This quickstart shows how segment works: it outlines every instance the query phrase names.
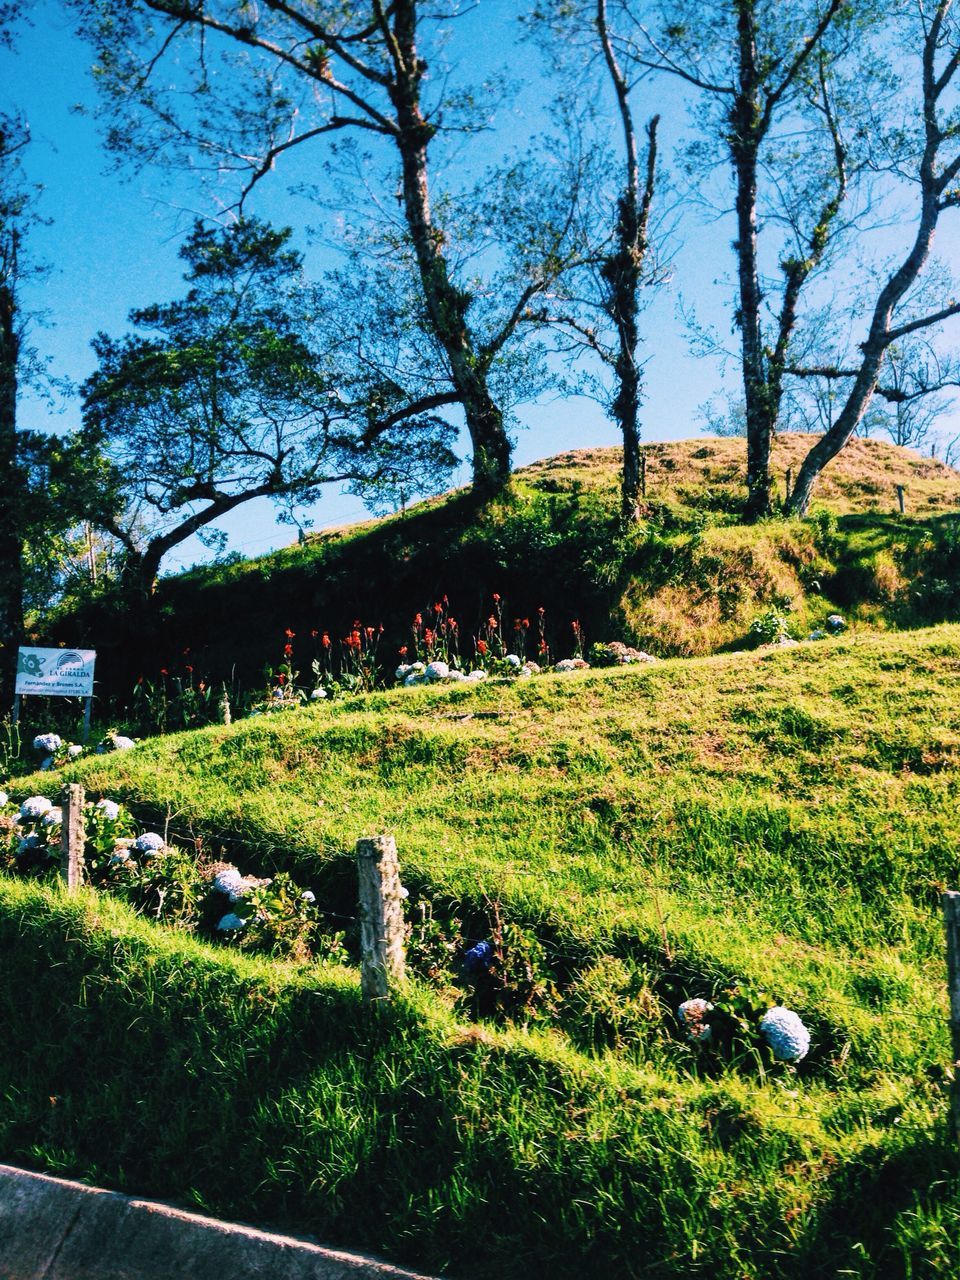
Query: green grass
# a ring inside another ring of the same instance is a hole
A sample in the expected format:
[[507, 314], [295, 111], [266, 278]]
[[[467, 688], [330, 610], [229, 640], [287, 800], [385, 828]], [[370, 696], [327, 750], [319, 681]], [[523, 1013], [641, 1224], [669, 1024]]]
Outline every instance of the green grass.
[[[944, 626], [903, 635], [863, 635], [794, 647], [468, 689], [399, 690], [148, 742], [127, 753], [83, 762], [68, 775], [228, 852], [247, 871], [292, 868], [330, 910], [353, 912], [355, 838], [383, 830], [396, 834], [405, 883], [482, 929], [490, 902], [536, 935], [568, 1004], [555, 1019], [517, 1029], [462, 1026], [445, 995], [416, 986], [390, 1010], [364, 1012], [350, 972], [268, 966], [152, 928], [105, 900], [77, 902], [7, 881], [0, 888], [0, 1020], [9, 1041], [0, 1061], [0, 1153], [19, 1159], [265, 1221], [277, 1221], [454, 1275], [805, 1277], [954, 1276], [960, 1197], [943, 1084], [949, 1055], [939, 893], [960, 883], [960, 627]], [[684, 995], [709, 994], [734, 979], [762, 986], [801, 1013], [814, 1035], [812, 1054], [796, 1071], [761, 1072], [753, 1062], [705, 1072], [672, 1029], [672, 1008]], [[570, 992], [611, 955], [643, 974], [663, 1014], [616, 1049], [587, 1051]], [[49, 774], [17, 783], [24, 794], [49, 787]]]
[[[296, 632], [294, 664], [307, 680], [317, 645], [310, 632], [329, 630], [335, 645], [357, 621], [385, 628], [381, 648], [384, 670], [391, 673], [417, 610], [426, 612], [446, 593], [468, 652], [496, 592], [506, 601], [505, 623], [546, 610], [548, 637], [555, 657], [569, 656], [572, 619], [580, 620], [588, 642], [622, 639], [662, 656], [702, 655], [742, 644], [753, 618], [770, 605], [789, 612], [798, 635], [804, 635], [837, 608], [864, 630], [960, 619], [960, 593], [950, 585], [960, 577], [960, 472], [875, 440], [851, 442], [820, 479], [813, 518], [743, 526], [744, 441], [702, 439], [647, 445], [647, 494], [639, 527], [624, 537], [618, 529], [618, 450], [581, 450], [518, 470], [505, 494], [484, 505], [464, 490], [432, 499], [402, 515], [313, 535], [304, 544], [238, 563], [210, 566], [161, 581], [147, 614], [123, 611], [115, 598], [94, 598], [44, 629], [51, 642], [97, 648], [102, 715], [121, 718], [138, 675], [154, 681], [162, 670], [213, 686], [236, 680], [248, 691], [263, 687], [265, 668], [280, 663], [286, 629]], [[795, 472], [811, 437], [789, 434], [776, 441], [773, 465], [780, 495], [787, 468]], [[896, 514], [896, 483], [906, 486], [907, 515]]]

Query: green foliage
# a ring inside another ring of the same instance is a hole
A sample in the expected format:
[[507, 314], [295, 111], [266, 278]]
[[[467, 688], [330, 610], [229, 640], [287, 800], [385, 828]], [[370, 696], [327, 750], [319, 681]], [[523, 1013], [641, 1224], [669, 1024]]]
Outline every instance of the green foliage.
[[770, 607], [753, 619], [749, 627], [748, 634], [753, 643], [757, 645], [775, 644], [784, 639], [792, 638], [789, 620], [775, 607]]

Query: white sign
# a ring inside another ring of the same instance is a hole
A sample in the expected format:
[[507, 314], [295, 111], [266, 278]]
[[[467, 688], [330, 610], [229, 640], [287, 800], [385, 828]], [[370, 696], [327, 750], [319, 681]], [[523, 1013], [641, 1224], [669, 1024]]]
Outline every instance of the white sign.
[[64, 696], [89, 698], [93, 696], [95, 651], [88, 650], [30, 648], [19, 648], [15, 690], [16, 695]]

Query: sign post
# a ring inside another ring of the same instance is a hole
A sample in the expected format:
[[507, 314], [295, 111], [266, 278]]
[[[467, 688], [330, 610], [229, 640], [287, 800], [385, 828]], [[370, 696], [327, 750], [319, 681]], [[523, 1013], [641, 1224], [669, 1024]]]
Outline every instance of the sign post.
[[17, 670], [12, 718], [14, 723], [18, 722], [21, 696], [54, 696], [83, 698], [85, 702], [83, 741], [87, 741], [90, 730], [94, 684], [95, 650], [27, 648], [21, 647], [18, 651]]

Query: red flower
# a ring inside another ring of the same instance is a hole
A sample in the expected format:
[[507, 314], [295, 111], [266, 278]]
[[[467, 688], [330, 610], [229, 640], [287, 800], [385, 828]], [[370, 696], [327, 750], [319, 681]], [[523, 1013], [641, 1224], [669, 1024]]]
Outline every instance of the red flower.
[[496, 629], [498, 624], [495, 616], [491, 614], [488, 620], [488, 626], [493, 629]]
[[366, 628], [366, 632], [367, 640], [372, 642], [375, 633], [375, 629], [371, 626]]
[[325, 631], [322, 636], [321, 641], [322, 647], [326, 648], [330, 648], [331, 642], [329, 634]]
[[477, 641], [477, 651], [481, 656], [486, 654], [488, 650], [488, 646], [484, 640], [481, 639]]
[[165, 668], [161, 668], [159, 674], [165, 677], [169, 675], [169, 671]]
[[400, 647], [398, 652], [400, 657], [406, 657], [408, 650], [406, 645]]
[[294, 638], [296, 633], [288, 627], [285, 631], [285, 634], [288, 639]]
[[434, 612], [438, 614], [443, 613], [443, 607], [442, 603], [438, 602], [434, 604]]
[[426, 629], [424, 633], [424, 640], [427, 645], [429, 645], [433, 642], [434, 638], [434, 632], [428, 629]]
[[137, 679], [137, 685], [142, 685], [144, 681], [144, 679], [143, 675], [139, 675]]
[[415, 615], [414, 622], [414, 626], [419, 627], [422, 623], [422, 616], [419, 612]]
[[284, 646], [284, 656], [288, 658], [293, 657], [293, 648], [292, 644], [288, 643]]
[[493, 593], [492, 599], [495, 603], [499, 603], [501, 598], [498, 593]]
[[575, 634], [580, 634], [580, 626], [579, 621], [575, 620], [571, 622], [571, 628]]
[[192, 665], [188, 664], [186, 664], [185, 669], [188, 673], [192, 673], [194, 669]]
[[318, 630], [316, 629], [312, 629], [310, 634], [312, 638], [316, 638], [319, 634]]
[[521, 624], [523, 629], [529, 629], [530, 625], [529, 619], [523, 619]]
[[284, 673], [278, 673], [276, 677], [278, 684], [282, 685], [285, 681], [286, 677]]
[[538, 613], [540, 617], [543, 617], [545, 610], [543, 606], [539, 606], [541, 607], [538, 607]]

